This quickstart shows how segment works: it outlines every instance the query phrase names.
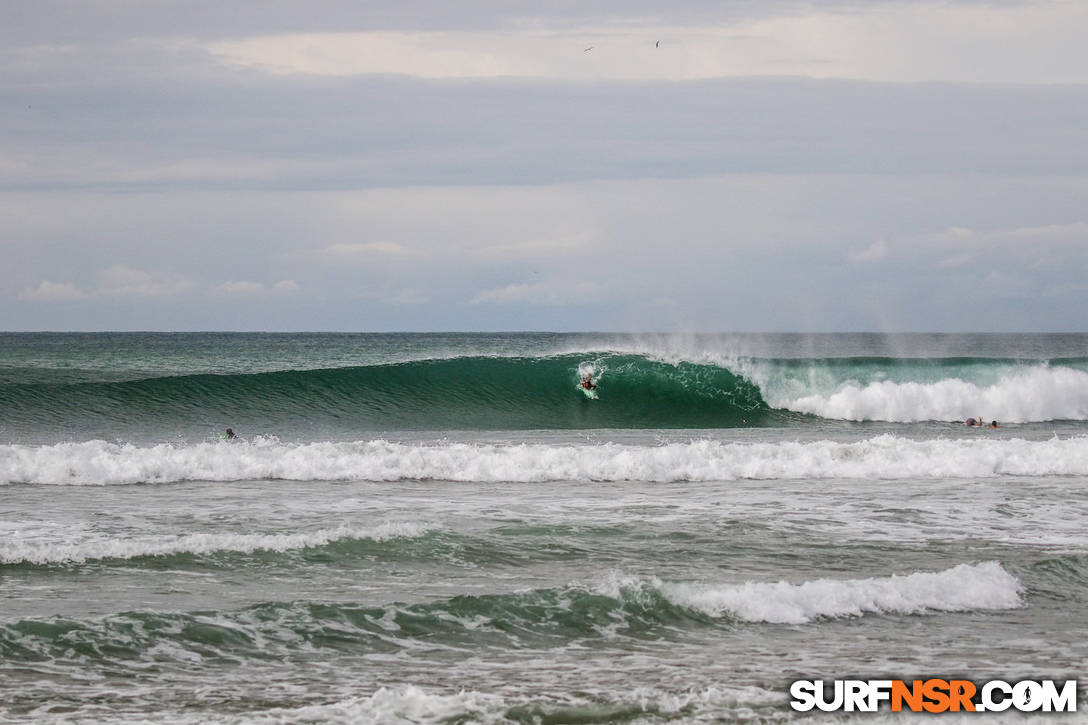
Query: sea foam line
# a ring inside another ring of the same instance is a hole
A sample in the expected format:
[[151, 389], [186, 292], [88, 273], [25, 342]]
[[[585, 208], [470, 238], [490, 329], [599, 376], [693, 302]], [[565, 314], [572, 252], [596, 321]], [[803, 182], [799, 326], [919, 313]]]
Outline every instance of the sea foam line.
[[257, 551], [281, 552], [324, 546], [337, 541], [367, 539], [379, 542], [397, 538], [414, 538], [428, 533], [431, 529], [428, 525], [414, 522], [387, 522], [374, 527], [364, 528], [343, 526], [309, 532], [282, 534], [231, 534], [197, 533], [161, 537], [141, 537], [133, 539], [93, 538], [66, 542], [8, 539], [0, 544], [0, 564], [33, 564], [37, 565], [75, 563], [107, 559], [124, 559], [182, 554], [206, 555], [225, 552], [250, 553]]
[[[542, 717], [550, 715], [563, 722], [586, 718], [599, 722], [617, 710], [640, 710], [656, 721], [663, 714], [671, 719], [683, 715], [702, 715], [697, 720], [731, 718], [747, 721], [762, 715], [776, 716], [773, 707], [784, 707], [787, 700], [784, 692], [752, 686], [712, 686], [681, 691], [642, 687], [615, 693], [605, 691], [593, 697], [562, 692], [537, 697], [493, 694], [470, 690], [448, 691], [411, 685], [395, 687], [380, 687], [373, 692], [326, 703], [264, 709], [241, 713], [185, 712], [158, 711], [153, 721], [159, 725], [264, 725], [308, 724], [318, 722], [333, 725], [469, 722], [485, 725], [507, 725], [512, 722], [509, 712], [515, 707]], [[131, 725], [147, 725], [150, 721], [141, 714], [107, 712], [109, 721]], [[32, 713], [34, 722], [73, 722], [69, 713], [60, 718], [44, 709]], [[95, 705], [77, 711], [75, 721], [101, 719]]]
[[607, 444], [556, 445], [542, 444], [501, 445], [452, 443], [427, 445], [395, 443], [382, 440], [334, 443], [285, 444], [274, 442], [139, 446], [95, 441], [40, 446], [0, 445], [0, 483], [90, 485], [279, 479], [357, 481], [439, 480], [473, 482], [619, 481], [632, 480], [659, 482], [758, 479], [824, 479], [971, 478], [1004, 476], [1088, 475], [1088, 436], [1032, 441], [1005, 438], [915, 440], [887, 434], [851, 443], [828, 441], [760, 443], [735, 443], [705, 440], [650, 446]]

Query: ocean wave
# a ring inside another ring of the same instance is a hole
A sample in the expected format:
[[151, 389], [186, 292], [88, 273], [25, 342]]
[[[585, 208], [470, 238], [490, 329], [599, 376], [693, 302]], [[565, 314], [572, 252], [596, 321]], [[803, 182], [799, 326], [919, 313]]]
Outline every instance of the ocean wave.
[[339, 541], [364, 539], [380, 542], [392, 539], [420, 537], [432, 530], [428, 525], [410, 522], [387, 522], [370, 528], [344, 526], [307, 532], [292, 533], [238, 534], [195, 533], [172, 536], [123, 539], [96, 537], [78, 537], [63, 542], [23, 540], [11, 537], [0, 543], [0, 565], [29, 564], [40, 565], [82, 563], [89, 561], [118, 559], [122, 560], [183, 554], [206, 555], [222, 553], [250, 553], [258, 551], [280, 552], [326, 546]]
[[629, 341], [614, 348], [617, 354], [635, 355], [673, 366], [693, 365], [726, 369], [757, 386], [760, 396], [771, 409], [814, 415], [833, 420], [907, 422], [960, 420], [978, 416], [1014, 423], [1088, 419], [1088, 357], [1062, 357], [1043, 359], [956, 356], [938, 357], [895, 357], [867, 356], [821, 357], [754, 357], [738, 346], [720, 346], [680, 336], [644, 340], [638, 345]]
[[917, 440], [886, 434], [851, 443], [829, 441], [760, 443], [732, 443], [707, 439], [645, 447], [612, 443], [568, 445], [528, 444], [509, 445], [456, 443], [406, 444], [382, 440], [285, 444], [272, 439], [180, 445], [162, 444], [150, 447], [95, 441], [38, 446], [0, 445], [0, 484], [110, 485], [190, 481], [281, 480], [391, 481], [408, 480], [442, 480], [462, 482], [635, 481], [667, 482], [754, 479], [816, 479], [981, 478], [1012, 475], [1021, 476], [1088, 475], [1088, 437], [1055, 438], [1041, 441], [1002, 438]]
[[[497, 430], [673, 427], [729, 427], [757, 423], [768, 410], [755, 385], [725, 368], [687, 364], [672, 365], [637, 356], [614, 355], [537, 357], [469, 357], [352, 367], [227, 375], [201, 374], [124, 381], [0, 386], [0, 408], [5, 409], [5, 424], [16, 430], [39, 430], [103, 428], [113, 431], [175, 430], [198, 427], [208, 430], [208, 420], [227, 420], [251, 430], [295, 429], [324, 423], [341, 430]], [[577, 391], [581, 372], [592, 370], [602, 400], [589, 402]]]
[[787, 582], [748, 582], [737, 585], [663, 584], [657, 586], [671, 602], [719, 617], [727, 614], [745, 622], [801, 624], [824, 618], [858, 617], [868, 613], [909, 614], [1011, 609], [1021, 606], [1022, 584], [996, 561], [977, 564], [962, 564], [941, 572], [917, 572], [906, 575], [852, 580], [820, 579], [795, 584]]
[[982, 384], [957, 378], [944, 379], [933, 382], [915, 382], [875, 381], [863, 385], [852, 382], [840, 385], [834, 392], [805, 394], [794, 397], [778, 394], [768, 394], [770, 405], [825, 418], [858, 421], [876, 420], [898, 422], [937, 420], [961, 420], [971, 416], [1016, 423], [1062, 420], [1088, 420], [1088, 372], [1071, 368], [1039, 366], [1003, 375], [993, 384]]
[[612, 573], [597, 581], [529, 591], [460, 596], [423, 603], [364, 606], [343, 602], [268, 602], [237, 611], [165, 612], [129, 612], [98, 619], [39, 619], [0, 623], [0, 650], [10, 662], [64, 660], [73, 656], [72, 641], [80, 642], [79, 656], [105, 662], [130, 659], [136, 652], [148, 657], [170, 657], [185, 663], [289, 656], [292, 652], [342, 646], [346, 641], [389, 652], [417, 647], [419, 641], [454, 648], [476, 647], [482, 642], [505, 646], [549, 648], [589, 639], [656, 636], [665, 629], [692, 629], [760, 623], [797, 624], [874, 614], [925, 615], [934, 613], [1003, 610], [1022, 606], [1022, 583], [996, 562], [960, 565], [946, 570], [867, 579], [818, 579], [801, 582], [686, 583]]
[[[29, 376], [24, 384], [0, 385], [0, 405], [6, 412], [0, 431], [109, 430], [111, 435], [208, 430], [222, 421], [251, 430], [294, 431], [326, 426], [343, 431], [400, 430], [512, 430], [621, 428], [718, 428], [790, 425], [808, 415], [836, 420], [905, 422], [964, 419], [977, 416], [1007, 422], [1088, 420], [1088, 360], [1072, 358], [1055, 361], [973, 358], [744, 358], [706, 352], [691, 355], [692, 361], [671, 354], [613, 352], [528, 356], [457, 357], [351, 367], [247, 373], [174, 375], [122, 381], [44, 382]], [[591, 370], [598, 387], [598, 400], [588, 401], [577, 390], [578, 380]]]

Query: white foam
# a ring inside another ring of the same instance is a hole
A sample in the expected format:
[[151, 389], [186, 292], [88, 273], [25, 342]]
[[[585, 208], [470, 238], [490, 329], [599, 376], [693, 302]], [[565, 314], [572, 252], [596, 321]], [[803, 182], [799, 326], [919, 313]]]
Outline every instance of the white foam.
[[33, 713], [35, 722], [81, 722], [98, 721], [108, 716], [109, 721], [131, 725], [193, 725], [198, 722], [219, 725], [254, 725], [326, 722], [332, 725], [468, 722], [481, 724], [511, 723], [510, 709], [519, 706], [530, 712], [538, 710], [543, 718], [552, 711], [578, 719], [598, 709], [608, 712], [610, 702], [620, 706], [630, 705], [644, 710], [647, 719], [636, 719], [632, 722], [659, 722], [663, 713], [672, 721], [689, 722], [720, 721], [722, 717], [747, 721], [761, 717], [780, 717], [771, 707], [786, 707], [786, 694], [753, 686], [732, 687], [718, 686], [675, 692], [653, 688], [637, 688], [608, 699], [566, 694], [552, 695], [542, 698], [520, 695], [513, 696], [468, 690], [445, 692], [413, 685], [381, 687], [371, 694], [355, 696], [327, 703], [290, 707], [280, 707], [243, 713], [179, 712], [161, 711], [151, 720], [142, 715], [100, 711], [92, 707], [60, 717], [45, 711]]
[[326, 545], [339, 540], [366, 539], [377, 541], [421, 536], [431, 529], [426, 525], [408, 522], [388, 522], [372, 528], [339, 527], [308, 532], [284, 534], [232, 534], [194, 533], [182, 535], [117, 539], [89, 533], [81, 533], [60, 543], [55, 536], [38, 539], [10, 537], [0, 543], [0, 564], [36, 564], [77, 563], [103, 559], [129, 559], [137, 557], [182, 554], [206, 555], [218, 552], [250, 553], [256, 551], [282, 552]]
[[501, 722], [505, 700], [500, 696], [468, 691], [452, 694], [431, 693], [419, 687], [408, 686], [400, 688], [381, 688], [369, 697], [354, 698], [330, 705], [320, 705], [267, 713], [268, 719], [246, 718], [250, 722], [318, 722], [339, 723], [380, 722], [397, 723], [443, 722], [453, 719], [463, 719], [470, 714], [476, 722]]
[[766, 402], [773, 407], [817, 415], [824, 418], [859, 421], [870, 420], [905, 422], [936, 420], [960, 420], [973, 417], [1020, 423], [1059, 420], [1088, 420], [1088, 373], [1073, 368], [1038, 366], [1001, 376], [995, 384], [983, 385], [955, 378], [931, 382], [906, 382], [878, 381], [862, 385], [852, 382], [839, 384], [832, 392], [797, 392], [795, 386], [777, 385], [763, 381], [761, 385]]
[[[976, 416], [1012, 423], [1041, 422], [1059, 420], [1088, 420], [1088, 371], [1040, 362], [1030, 367], [1008, 366], [1008, 371], [994, 383], [951, 378], [935, 381], [877, 381], [865, 383], [838, 379], [826, 366], [814, 363], [812, 367], [782, 369], [776, 362], [749, 357], [741, 339], [719, 341], [720, 347], [707, 347], [692, 336], [677, 335], [621, 340], [609, 347], [613, 352], [642, 355], [674, 366], [684, 362], [726, 368], [757, 385], [765, 402], [772, 407], [837, 420], [907, 422], [961, 420]], [[929, 371], [924, 365], [919, 368], [920, 375]], [[850, 374], [845, 369], [837, 375]]]
[[847, 580], [819, 579], [796, 584], [783, 581], [720, 585], [706, 585], [671, 583], [660, 584], [658, 588], [672, 603], [716, 616], [730, 615], [746, 622], [802, 624], [821, 618], [857, 617], [867, 613], [908, 614], [1012, 609], [1021, 606], [1021, 582], [993, 561], [971, 565], [963, 564], [937, 573], [919, 572], [901, 576]]
[[0, 445], [0, 483], [88, 485], [280, 479], [369, 481], [432, 480], [493, 482], [608, 481], [636, 480], [660, 482], [753, 479], [814, 479], [973, 478], [1003, 476], [1088, 475], [1088, 437], [1054, 438], [1043, 441], [998, 438], [913, 440], [887, 434], [851, 443], [828, 441], [760, 443], [734, 443], [706, 440], [650, 446], [607, 444], [556, 445], [542, 444], [505, 445], [454, 443], [412, 445], [381, 440], [338, 443], [285, 444], [276, 442], [138, 446], [97, 441], [40, 446]]
[[381, 687], [371, 695], [352, 697], [329, 703], [294, 707], [279, 707], [240, 713], [193, 712], [172, 712], [163, 708], [152, 719], [137, 713], [130, 714], [89, 706], [80, 711], [59, 716], [49, 711], [33, 712], [35, 722], [99, 722], [106, 721], [131, 725], [204, 725], [210, 723], [217, 725], [272, 725], [326, 723], [330, 725], [352, 725], [388, 723], [439, 723], [451, 721], [481, 723], [497, 723], [510, 722], [504, 715], [507, 702], [500, 696], [469, 691], [449, 694], [434, 693], [413, 685], [395, 688]]

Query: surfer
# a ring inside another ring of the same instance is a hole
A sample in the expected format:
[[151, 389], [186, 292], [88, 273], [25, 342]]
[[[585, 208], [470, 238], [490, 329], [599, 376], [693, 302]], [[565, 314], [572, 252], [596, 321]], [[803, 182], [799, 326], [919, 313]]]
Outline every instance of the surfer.
[[585, 378], [583, 378], [581, 385], [584, 389], [589, 390], [595, 390], [597, 386], [592, 382], [592, 373], [587, 373]]
[[231, 427], [227, 427], [223, 438], [227, 440], [231, 440], [236, 438], [236, 435]]
[[992, 420], [989, 427], [992, 429], [998, 428], [999, 426], [998, 422], [996, 420]]

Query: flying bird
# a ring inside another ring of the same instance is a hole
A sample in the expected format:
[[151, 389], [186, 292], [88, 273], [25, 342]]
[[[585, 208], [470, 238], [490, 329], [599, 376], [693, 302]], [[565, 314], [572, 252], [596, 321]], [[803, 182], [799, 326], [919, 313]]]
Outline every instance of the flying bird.
[[658, 48], [660, 44], [660, 42], [659, 40], [655, 42], [655, 48]]
[[590, 47], [586, 47], [583, 52], [588, 52], [593, 49], [594, 46], [588, 46]]

